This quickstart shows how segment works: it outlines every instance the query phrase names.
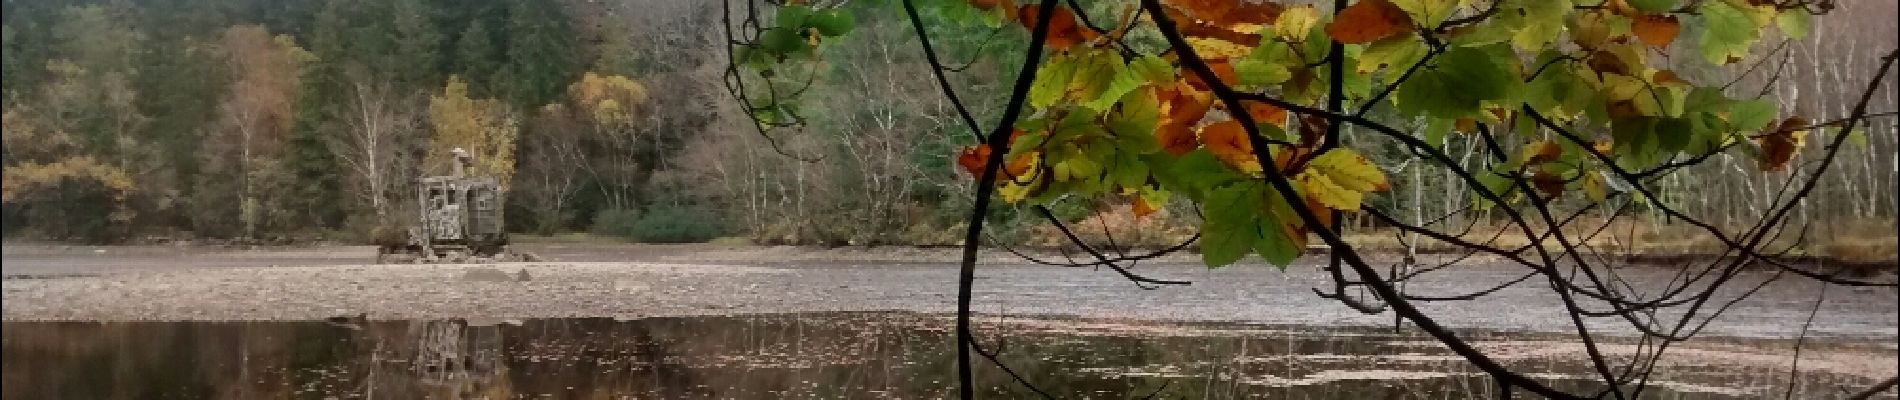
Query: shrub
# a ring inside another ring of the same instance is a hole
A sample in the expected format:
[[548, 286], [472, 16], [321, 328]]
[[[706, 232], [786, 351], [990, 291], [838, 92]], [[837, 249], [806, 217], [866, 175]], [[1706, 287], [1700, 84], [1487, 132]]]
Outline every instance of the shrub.
[[716, 215], [697, 208], [670, 206], [663, 206], [649, 210], [632, 225], [632, 238], [645, 243], [701, 243], [723, 236], [727, 233], [725, 225]]
[[714, 214], [698, 208], [675, 206], [659, 206], [644, 212], [626, 209], [614, 209], [602, 210], [597, 213], [589, 230], [595, 235], [617, 237], [645, 243], [701, 243], [729, 234], [726, 225]]
[[638, 210], [630, 209], [605, 209], [596, 212], [588, 232], [596, 235], [626, 238], [635, 238], [635, 227], [642, 215]]

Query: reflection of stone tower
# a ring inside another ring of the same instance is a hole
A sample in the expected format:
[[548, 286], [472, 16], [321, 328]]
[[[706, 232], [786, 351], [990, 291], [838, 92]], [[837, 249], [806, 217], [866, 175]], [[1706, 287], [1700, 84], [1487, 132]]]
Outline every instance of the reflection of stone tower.
[[446, 388], [459, 388], [474, 389], [500, 377], [505, 370], [501, 350], [502, 343], [499, 328], [495, 326], [469, 326], [465, 321], [428, 321], [410, 325], [410, 333], [417, 341], [416, 351], [412, 356], [410, 364], [413, 371], [424, 384]]
[[501, 330], [495, 325], [473, 325], [458, 319], [408, 322], [405, 330], [376, 336], [377, 350], [368, 385], [375, 387], [370, 393], [383, 393], [400, 397], [447, 399], [508, 398], [512, 388], [506, 378]]

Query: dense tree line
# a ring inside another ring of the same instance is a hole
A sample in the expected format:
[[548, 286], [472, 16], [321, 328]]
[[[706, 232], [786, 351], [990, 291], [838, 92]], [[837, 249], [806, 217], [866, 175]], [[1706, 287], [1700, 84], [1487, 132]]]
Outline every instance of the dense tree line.
[[[598, 11], [550, 0], [512, 0], [472, 3], [433, 0], [193, 1], [158, 0], [123, 2], [5, 2], [5, 227], [9, 234], [101, 242], [156, 236], [304, 240], [337, 233], [348, 239], [400, 219], [413, 176], [445, 172], [441, 154], [454, 147], [468, 148], [482, 158], [476, 172], [514, 177], [518, 151], [541, 155], [550, 140], [523, 132], [558, 132], [546, 126], [600, 126], [563, 140], [591, 141], [606, 133], [624, 133], [644, 101], [643, 89], [625, 76], [636, 73], [624, 59], [601, 57], [587, 37], [609, 37], [596, 26], [581, 26], [573, 15]], [[585, 162], [628, 157], [628, 153], [586, 155]], [[610, 187], [608, 197], [621, 196], [632, 188]], [[595, 207], [585, 200], [559, 208]], [[591, 178], [577, 187], [603, 186]]]
[[[732, 234], [772, 243], [953, 243], [970, 205], [969, 180], [955, 172], [955, 151], [976, 141], [960, 133], [955, 111], [938, 96], [907, 96], [936, 90], [907, 22], [894, 7], [854, 4], [856, 31], [810, 54], [824, 61], [806, 95], [786, 107], [801, 116], [803, 135], [764, 135], [729, 97], [719, 3], [676, 0], [597, 2], [546, 0], [446, 1], [442, 0], [139, 0], [4, 2], [5, 226], [8, 236], [103, 242], [187, 236], [269, 241], [366, 240], [377, 228], [407, 221], [412, 177], [446, 172], [446, 149], [461, 146], [478, 154], [477, 171], [509, 181], [508, 221], [512, 231], [542, 234], [589, 230], [653, 241], [699, 240]], [[1892, 44], [1891, 24], [1867, 22], [1894, 15], [1892, 3], [1847, 2], [1843, 12], [1773, 56], [1787, 58], [1754, 70], [1686, 71], [1704, 76], [1738, 76], [1736, 91], [1761, 89], [1816, 121], [1841, 117], [1860, 70], [1842, 67], [1860, 49]], [[961, 70], [950, 77], [978, 114], [998, 109], [1027, 35], [1003, 28], [961, 2], [922, 2], [941, 56]], [[1831, 221], [1893, 221], [1894, 120], [1887, 117], [1865, 132], [1865, 145], [1848, 150], [1843, 171], [1803, 207], [1802, 222], [1829, 227]], [[1669, 193], [1697, 198], [1686, 205], [1726, 222], [1749, 220], [1776, 196], [1767, 176], [1729, 172], [1752, 161], [1738, 158], [1708, 163], [1674, 179]], [[1089, 200], [1054, 204], [1057, 217], [1094, 226], [1082, 235], [1112, 230], [1119, 244], [1157, 244], [1184, 237], [1198, 218], [1178, 203], [1138, 219], [1124, 202]], [[1446, 177], [1403, 170], [1412, 156], [1396, 145], [1366, 153], [1408, 192], [1371, 197], [1367, 201], [1409, 215], [1445, 215], [1474, 201]], [[1027, 209], [997, 212], [998, 241], [1057, 243], [1056, 236]], [[1440, 141], [1453, 154], [1483, 153], [1470, 138], [1453, 134]], [[1892, 109], [1893, 96], [1880, 96], [1875, 109]], [[1868, 29], [1887, 29], [1887, 35], [1859, 35]]]

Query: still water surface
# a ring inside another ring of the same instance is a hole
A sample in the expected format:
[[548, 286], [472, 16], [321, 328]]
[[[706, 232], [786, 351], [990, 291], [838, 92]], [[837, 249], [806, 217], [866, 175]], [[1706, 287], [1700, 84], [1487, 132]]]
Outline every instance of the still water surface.
[[[939, 398], [955, 396], [950, 320], [940, 315], [905, 313], [826, 313], [639, 319], [544, 319], [513, 321], [109, 322], [8, 322], [4, 324], [4, 398], [9, 399], [498, 398], [668, 398]], [[1494, 397], [1493, 384], [1427, 338], [1377, 329], [1307, 329], [1228, 324], [1191, 324], [985, 317], [979, 335], [1010, 366], [1060, 398], [1129, 398], [1157, 394], [1156, 398], [1423, 399]], [[1662, 373], [1645, 398], [1755, 398], [1779, 393], [1786, 373], [1783, 367], [1690, 368]], [[1513, 366], [1567, 389], [1583, 389], [1588, 366], [1565, 358], [1511, 360]], [[1023, 398], [1035, 395], [993, 366], [977, 370], [987, 398]], [[1800, 374], [1801, 387], [1828, 388], [1863, 384], [1862, 379], [1822, 372]], [[1522, 340], [1527, 336], [1472, 332], [1474, 340]]]

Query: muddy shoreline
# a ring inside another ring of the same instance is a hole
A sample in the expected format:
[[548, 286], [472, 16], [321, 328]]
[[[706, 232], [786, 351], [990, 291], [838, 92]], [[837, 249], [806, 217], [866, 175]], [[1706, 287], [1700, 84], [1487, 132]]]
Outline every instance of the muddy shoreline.
[[[171, 246], [95, 247], [7, 244], [4, 256], [4, 319], [10, 321], [138, 321], [311, 320], [358, 315], [380, 320], [460, 318], [642, 317], [848, 311], [905, 311], [935, 313], [954, 312], [955, 266], [949, 249], [825, 249], [702, 245], [526, 244], [524, 249], [558, 261], [477, 265], [362, 265], [375, 251], [368, 247], [322, 247], [238, 251]], [[1252, 263], [1210, 271], [1189, 254], [1139, 264], [1134, 270], [1157, 277], [1193, 281], [1193, 285], [1145, 291], [1105, 270], [1030, 265], [1003, 251], [985, 251], [978, 273], [975, 308], [985, 314], [1041, 315], [1164, 321], [1219, 321], [1302, 326], [1390, 326], [1392, 315], [1362, 315], [1312, 294], [1311, 288], [1327, 285], [1318, 257], [1306, 257], [1285, 271]], [[1460, 329], [1562, 333], [1572, 329], [1558, 304], [1540, 284], [1526, 283], [1473, 302], [1429, 303], [1423, 307], [1441, 322]], [[1780, 279], [1732, 307], [1705, 331], [1705, 335], [1760, 338], [1792, 338], [1814, 304], [1820, 285], [1800, 279]], [[1832, 288], [1822, 304], [1809, 336], [1892, 340], [1900, 320], [1893, 311], [1900, 302], [1892, 290]], [[1480, 261], [1435, 273], [1408, 285], [1409, 293], [1440, 295], [1478, 290], [1520, 276], [1522, 269]], [[1667, 283], [1671, 276], [1663, 270], [1631, 269], [1623, 272], [1635, 282]], [[1609, 334], [1632, 334], [1624, 321], [1608, 318], [1594, 321], [1592, 327]], [[1768, 272], [1746, 272], [1736, 279], [1743, 283], [1773, 279]], [[1717, 296], [1740, 296], [1747, 284], [1739, 284]]]

